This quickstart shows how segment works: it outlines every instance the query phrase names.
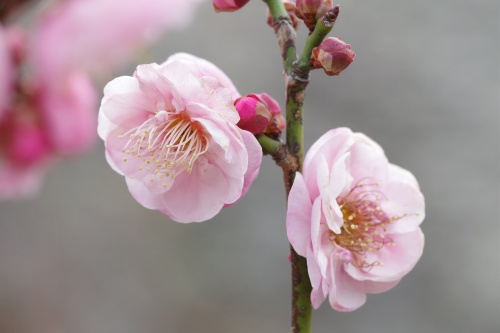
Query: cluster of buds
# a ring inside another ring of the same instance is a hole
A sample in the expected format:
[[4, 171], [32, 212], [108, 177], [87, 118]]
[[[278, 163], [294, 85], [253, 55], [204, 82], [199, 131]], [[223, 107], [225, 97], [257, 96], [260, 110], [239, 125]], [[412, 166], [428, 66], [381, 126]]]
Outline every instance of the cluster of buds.
[[265, 134], [273, 139], [278, 140], [285, 127], [285, 120], [282, 114], [279, 104], [271, 97], [265, 93], [259, 94], [251, 94], [238, 98], [235, 102], [235, 106], [240, 116], [240, 120], [237, 124], [238, 127], [242, 129], [250, 132], [255, 135]]

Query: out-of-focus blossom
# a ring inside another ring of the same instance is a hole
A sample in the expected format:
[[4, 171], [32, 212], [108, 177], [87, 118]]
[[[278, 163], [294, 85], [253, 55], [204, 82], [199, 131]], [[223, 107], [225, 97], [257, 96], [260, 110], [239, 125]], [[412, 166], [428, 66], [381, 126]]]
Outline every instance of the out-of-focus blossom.
[[21, 198], [25, 198], [34, 195], [39, 189], [49, 164], [43, 163], [31, 166], [20, 166], [5, 159], [0, 156], [0, 201]]
[[328, 76], [338, 75], [352, 63], [355, 56], [355, 52], [351, 50], [351, 46], [337, 38], [331, 37], [326, 39], [318, 46], [313, 49], [312, 52], [311, 62], [314, 68], [322, 68]]
[[144, 0], [140, 1], [130, 0], [72, 0], [59, 3], [41, 18], [36, 27], [33, 48], [33, 59], [36, 69], [41, 76], [56, 77], [63, 76], [75, 69], [89, 71], [94, 74], [109, 73], [127, 61], [138, 47], [148, 44], [169, 29], [182, 27], [188, 24], [194, 15], [196, 5], [201, 0]]
[[13, 86], [13, 77], [12, 64], [9, 44], [7, 35], [2, 26], [0, 24], [0, 121], [7, 111], [6, 107], [10, 104], [11, 98], [11, 94]]
[[212, 218], [225, 206], [235, 202], [243, 196], [257, 175], [262, 157], [261, 147], [252, 134], [236, 127], [239, 117], [233, 103], [236, 90], [227, 76], [214, 65], [206, 61], [187, 54], [176, 54], [161, 65], [153, 64], [138, 66], [133, 77], [124, 76], [115, 79], [106, 85], [99, 115], [99, 135], [105, 142], [107, 160], [113, 169], [126, 177], [127, 184], [131, 193], [137, 201], [147, 208], [156, 209], [178, 222], [199, 222]]
[[393, 287], [415, 266], [423, 251], [424, 237], [419, 227], [424, 217], [424, 199], [416, 180], [410, 172], [388, 162], [381, 147], [363, 134], [353, 133], [348, 128], [339, 128], [326, 133], [312, 146], [306, 156], [303, 167], [303, 174], [297, 174], [289, 196], [287, 216], [287, 232], [289, 240], [297, 253], [307, 258], [308, 271], [312, 286], [311, 300], [314, 308], [318, 308], [327, 296], [332, 307], [340, 311], [353, 311], [365, 303], [367, 293], [381, 293]]
[[[148, 44], [168, 29], [185, 26], [194, 14], [195, 5], [202, 0], [144, 0], [139, 2], [130, 0], [70, 0], [53, 2], [34, 18], [34, 31], [27, 31], [15, 26], [0, 29], [0, 200], [26, 196], [37, 189], [48, 167], [60, 157], [82, 153], [95, 142], [97, 122], [96, 109], [96, 89], [91, 81], [91, 75], [105, 76], [129, 60], [138, 47]], [[240, 96], [235, 89], [235, 98]]]
[[315, 27], [317, 20], [327, 13], [329, 10], [333, 8], [333, 0], [296, 0], [296, 14], [298, 18], [302, 19], [307, 27], [311, 30]]
[[213, 5], [216, 12], [229, 12], [237, 10], [244, 6], [245, 4], [249, 2], [249, 0], [213, 0]]
[[46, 82], [41, 80], [38, 85], [39, 87], [37, 99], [39, 110], [43, 119], [44, 126], [51, 144], [52, 149], [60, 155], [73, 155], [81, 153], [90, 148], [95, 142], [97, 138], [95, 134], [97, 126], [97, 119], [95, 111], [97, 103], [96, 91], [88, 76], [84, 73], [79, 71], [74, 71], [58, 82]]

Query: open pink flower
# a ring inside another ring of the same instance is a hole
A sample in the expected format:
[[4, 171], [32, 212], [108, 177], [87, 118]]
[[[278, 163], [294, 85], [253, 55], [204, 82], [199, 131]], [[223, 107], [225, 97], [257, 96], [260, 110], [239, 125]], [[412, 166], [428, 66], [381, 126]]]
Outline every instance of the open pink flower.
[[425, 239], [418, 225], [424, 220], [424, 200], [416, 180], [411, 173], [388, 162], [381, 147], [361, 133], [352, 133], [348, 128], [339, 128], [327, 132], [311, 148], [306, 156], [303, 167], [303, 174], [297, 173], [289, 198], [287, 216], [287, 233], [290, 242], [298, 254], [307, 258], [308, 271], [312, 286], [311, 301], [316, 309], [328, 295], [332, 308], [341, 311], [353, 311], [364, 304], [367, 293], [379, 293], [394, 287], [404, 275], [412, 269], [422, 254]]
[[127, 184], [131, 193], [137, 201], [147, 208], [156, 209], [178, 222], [199, 222], [212, 218], [225, 206], [236, 202], [246, 191], [257, 175], [262, 157], [262, 149], [252, 134], [236, 127], [239, 117], [233, 105], [236, 90], [227, 76], [214, 65], [206, 61], [187, 54], [176, 54], [161, 65], [153, 64], [138, 66], [133, 77], [124, 76], [115, 79], [106, 85], [99, 115], [99, 135], [105, 142], [107, 159], [113, 169], [126, 177]]

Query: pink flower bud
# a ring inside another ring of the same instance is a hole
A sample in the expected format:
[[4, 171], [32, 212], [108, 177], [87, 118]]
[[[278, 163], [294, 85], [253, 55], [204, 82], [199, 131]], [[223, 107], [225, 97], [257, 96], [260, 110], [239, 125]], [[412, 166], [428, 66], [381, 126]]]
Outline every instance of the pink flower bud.
[[327, 75], [339, 75], [341, 71], [347, 68], [354, 59], [355, 55], [355, 52], [351, 50], [351, 46], [336, 38], [331, 37], [326, 39], [317, 47], [313, 49], [311, 61], [313, 67], [317, 69], [323, 68]]
[[213, 0], [213, 5], [216, 12], [229, 12], [237, 10], [244, 6], [249, 0]]
[[268, 107], [272, 114], [270, 122], [265, 131], [266, 135], [276, 140], [280, 137], [282, 132], [285, 128], [286, 122], [284, 117], [283, 117], [281, 108], [277, 102], [273, 98], [263, 92], [262, 94], [258, 95], [261, 99]]
[[306, 25], [310, 30], [314, 29], [317, 20], [327, 13], [329, 10], [333, 8], [333, 0], [296, 0], [296, 11], [297, 17], [303, 20]]
[[255, 135], [263, 133], [266, 129], [272, 117], [272, 113], [268, 106], [257, 94], [250, 94], [249, 95], [239, 98], [235, 102], [235, 106], [240, 116], [240, 121], [236, 124], [240, 128], [248, 131]]

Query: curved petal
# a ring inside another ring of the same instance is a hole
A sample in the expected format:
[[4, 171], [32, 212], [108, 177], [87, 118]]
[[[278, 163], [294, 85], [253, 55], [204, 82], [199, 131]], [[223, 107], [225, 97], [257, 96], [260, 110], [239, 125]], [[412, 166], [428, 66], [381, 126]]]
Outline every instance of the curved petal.
[[342, 255], [336, 251], [335, 253], [330, 256], [330, 266], [331, 288], [329, 294], [329, 302], [333, 309], [344, 312], [354, 311], [363, 305], [366, 301], [366, 294], [364, 290], [363, 282], [355, 280], [345, 272], [343, 268]]
[[262, 148], [253, 134], [247, 131], [241, 130], [240, 131], [248, 156], [248, 166], [246, 171], [244, 175], [244, 182], [241, 196], [243, 197], [246, 193], [257, 176], [259, 172], [262, 161], [263, 155]]
[[329, 131], [320, 137], [310, 148], [305, 157], [303, 167], [304, 179], [310, 191], [311, 197], [313, 199], [319, 195], [319, 189], [314, 189], [317, 185], [317, 175], [318, 165], [323, 157], [325, 159], [329, 168], [334, 164], [336, 160], [346, 152], [353, 143], [353, 134], [349, 128], [338, 128]]
[[378, 282], [372, 281], [366, 280], [368, 281], [364, 281], [364, 288], [367, 293], [369, 293], [373, 294], [385, 292], [395, 287], [400, 281], [401, 280], [397, 280], [388, 282]]
[[225, 73], [212, 63], [206, 60], [187, 53], [176, 53], [168, 58], [164, 64], [176, 61], [180, 61], [188, 64], [192, 71], [197, 75], [201, 77], [205, 76], [209, 76], [214, 78], [224, 85], [226, 88], [230, 89], [233, 101], [241, 96], [234, 85], [230, 79]]
[[129, 190], [131, 194], [140, 204], [146, 208], [151, 209], [158, 210], [164, 208], [164, 206], [160, 197], [160, 196], [154, 194], [146, 187], [142, 181], [130, 178], [131, 177], [126, 177], [126, 182]]
[[346, 272], [353, 278], [360, 281], [389, 282], [398, 281], [414, 267], [420, 258], [423, 252], [424, 242], [424, 235], [419, 228], [411, 232], [402, 234], [386, 234], [386, 238], [392, 240], [392, 244], [387, 244], [377, 251], [369, 253], [367, 257], [367, 262], [379, 262], [382, 264], [373, 266], [369, 271], [362, 271], [352, 265], [346, 266]]
[[350, 172], [354, 183], [357, 183], [366, 179], [375, 179], [380, 183], [385, 183], [388, 179], [388, 161], [381, 147], [372, 140], [361, 133], [354, 133], [354, 138], [355, 142], [350, 149], [351, 157]]
[[312, 203], [309, 197], [308, 191], [301, 173], [297, 172], [295, 178], [294, 182], [290, 191], [288, 199], [288, 203], [286, 217], [286, 227], [288, 239], [296, 252], [306, 258], [307, 250], [311, 243], [311, 225]]
[[425, 204], [423, 195], [418, 189], [406, 183], [392, 182], [383, 187], [383, 193], [388, 199], [380, 203], [381, 208], [388, 216], [392, 217], [394, 221], [388, 225], [388, 231], [391, 233], [406, 233], [415, 230], [421, 223], [425, 216]]
[[324, 280], [320, 269], [316, 261], [313, 256], [309, 255], [308, 254], [307, 259], [308, 274], [311, 282], [312, 289], [311, 294], [311, 302], [314, 309], [318, 309], [322, 303], [325, 299], [328, 293], [328, 290], [325, 290], [323, 287]]
[[190, 175], [184, 173], [175, 178], [175, 182], [170, 190], [160, 195], [164, 206], [169, 212], [168, 216], [174, 220], [181, 223], [200, 222], [207, 220], [215, 216], [222, 208], [227, 201], [227, 190], [228, 186], [226, 177], [219, 168], [208, 163], [208, 160], [204, 156], [200, 156]]

